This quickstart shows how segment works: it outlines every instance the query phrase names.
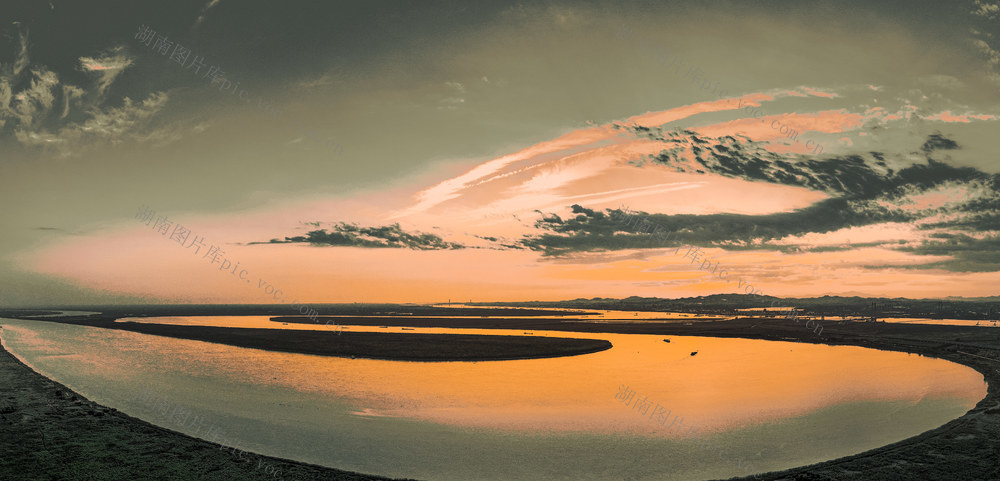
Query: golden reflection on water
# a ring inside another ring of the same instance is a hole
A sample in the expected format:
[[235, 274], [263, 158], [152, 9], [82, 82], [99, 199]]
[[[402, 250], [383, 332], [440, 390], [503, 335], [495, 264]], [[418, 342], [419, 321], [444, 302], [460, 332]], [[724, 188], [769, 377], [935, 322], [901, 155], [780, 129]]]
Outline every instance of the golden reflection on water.
[[[528, 331], [537, 336], [607, 339], [613, 343], [613, 349], [588, 355], [536, 360], [428, 363], [336, 358], [242, 349], [240, 358], [220, 357], [211, 360], [224, 370], [254, 375], [251, 365], [267, 364], [267, 375], [253, 381], [320, 393], [352, 403], [358, 416], [411, 418], [459, 426], [520, 431], [626, 433], [658, 437], [677, 437], [683, 435], [651, 421], [648, 413], [644, 416], [614, 397], [623, 384], [705, 432], [716, 431], [799, 416], [841, 403], [864, 401], [904, 401], [914, 405], [922, 399], [953, 398], [971, 407], [987, 393], [982, 375], [966, 367], [938, 359], [853, 347], [720, 338], [666, 336], [646, 335]], [[233, 316], [225, 317], [145, 318], [145, 322], [316, 330], [318, 326], [272, 323], [267, 316]], [[346, 326], [349, 332], [383, 332], [523, 335], [522, 330], [417, 328]]]

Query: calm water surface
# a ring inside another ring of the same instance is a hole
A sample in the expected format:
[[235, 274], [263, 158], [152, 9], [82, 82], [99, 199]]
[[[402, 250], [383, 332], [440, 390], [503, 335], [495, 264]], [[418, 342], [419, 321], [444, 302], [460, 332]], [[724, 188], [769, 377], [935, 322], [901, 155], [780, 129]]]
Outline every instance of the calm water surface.
[[[983, 376], [972, 369], [939, 359], [853, 347], [720, 338], [663, 336], [530, 331], [533, 335], [607, 339], [615, 345], [609, 351], [565, 358], [513, 361], [427, 363], [338, 358], [273, 352], [56, 323], [2, 319], [4, 345], [33, 368], [93, 400], [171, 429], [186, 431], [134, 397], [144, 389], [203, 416], [237, 446], [250, 451], [367, 473], [426, 479], [709, 479], [742, 475], [748, 463], [757, 472], [788, 468], [857, 453], [915, 435], [962, 415], [987, 394]], [[701, 430], [697, 435], [680, 436], [614, 398], [623, 385]], [[311, 329], [316, 326], [272, 323], [264, 316], [235, 317], [148, 318], [146, 322]], [[520, 331], [346, 326], [349, 331], [426, 333], [524, 334]], [[705, 438], [724, 448], [723, 457], [699, 447]]]

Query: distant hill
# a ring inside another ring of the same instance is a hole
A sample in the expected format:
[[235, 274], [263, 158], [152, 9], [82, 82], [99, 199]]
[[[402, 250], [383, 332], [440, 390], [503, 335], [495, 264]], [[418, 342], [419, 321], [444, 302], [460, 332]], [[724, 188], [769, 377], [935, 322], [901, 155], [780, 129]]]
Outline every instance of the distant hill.
[[911, 317], [945, 319], [1000, 320], [1000, 297], [928, 299], [886, 298], [828, 296], [809, 298], [788, 298], [751, 294], [715, 294], [713, 295], [673, 299], [635, 296], [622, 299], [608, 298], [583, 298], [561, 301], [541, 301], [486, 303], [475, 303], [479, 305], [497, 305], [541, 308], [546, 307], [648, 311], [677, 311], [712, 314], [731, 314], [737, 309], [767, 307], [796, 307], [812, 314], [839, 316]]

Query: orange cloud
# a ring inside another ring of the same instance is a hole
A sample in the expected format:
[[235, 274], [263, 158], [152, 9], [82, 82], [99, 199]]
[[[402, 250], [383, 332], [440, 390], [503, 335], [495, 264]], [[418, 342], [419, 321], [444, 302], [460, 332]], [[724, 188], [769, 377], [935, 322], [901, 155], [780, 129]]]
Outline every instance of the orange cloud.
[[947, 110], [939, 113], [924, 117], [925, 119], [952, 123], [969, 123], [973, 120], [996, 120], [999, 118], [993, 115], [979, 114], [972, 114], [968, 113], [959, 115], [953, 115], [951, 111]]

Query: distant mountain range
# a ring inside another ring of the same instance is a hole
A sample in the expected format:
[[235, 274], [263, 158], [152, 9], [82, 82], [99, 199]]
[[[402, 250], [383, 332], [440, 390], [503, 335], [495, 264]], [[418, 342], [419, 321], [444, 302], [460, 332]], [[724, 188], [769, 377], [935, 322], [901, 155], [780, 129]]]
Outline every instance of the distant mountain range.
[[584, 309], [631, 310], [644, 311], [678, 311], [711, 314], [733, 314], [735, 309], [770, 307], [795, 307], [803, 310], [808, 314], [836, 316], [910, 317], [940, 319], [1000, 320], [1000, 297], [928, 299], [885, 298], [826, 296], [810, 298], [780, 298], [772, 296], [749, 294], [714, 294], [714, 295], [672, 299], [634, 296], [622, 299], [605, 298], [577, 299], [561, 301], [540, 301], [487, 303], [493, 305], [542, 308], [549, 307]]

